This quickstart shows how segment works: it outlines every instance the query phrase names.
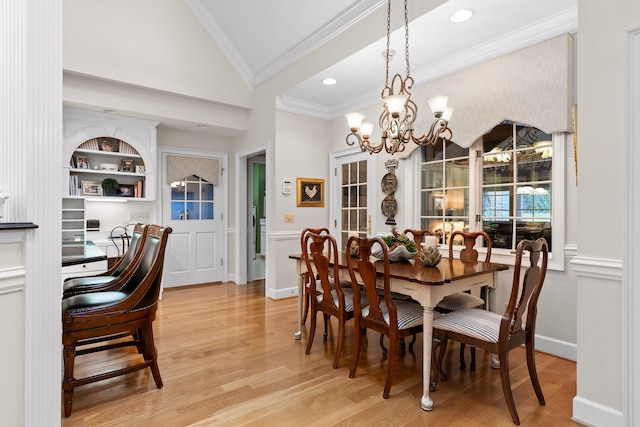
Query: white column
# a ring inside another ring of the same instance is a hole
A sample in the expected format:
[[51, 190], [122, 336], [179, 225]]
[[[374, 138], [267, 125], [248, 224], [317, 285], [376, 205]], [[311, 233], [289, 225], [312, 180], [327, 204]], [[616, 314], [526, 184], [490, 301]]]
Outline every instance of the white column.
[[0, 74], [2, 113], [0, 125], [0, 190], [10, 196], [5, 205], [5, 222], [32, 222], [38, 225], [38, 229], [28, 234], [25, 246], [24, 336], [24, 409], [23, 426], [55, 426], [60, 424], [61, 334], [60, 293], [59, 279], [61, 267], [60, 238], [61, 195], [59, 189], [62, 143], [62, 0], [3, 0], [0, 4], [0, 47], [1, 55]]

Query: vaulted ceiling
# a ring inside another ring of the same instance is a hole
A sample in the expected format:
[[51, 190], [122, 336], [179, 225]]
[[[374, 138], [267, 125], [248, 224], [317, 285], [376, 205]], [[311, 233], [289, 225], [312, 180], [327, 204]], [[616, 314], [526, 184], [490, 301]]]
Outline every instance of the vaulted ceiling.
[[[441, 4], [426, 14], [413, 18], [410, 24], [410, 49], [411, 71], [417, 85], [478, 63], [534, 44], [563, 33], [577, 30], [577, 0], [450, 0], [437, 2]], [[185, 0], [207, 31], [225, 53], [249, 87], [255, 87], [369, 14], [388, 5], [384, 0], [271, 0], [267, 1]], [[288, 90], [280, 99], [280, 108], [328, 119], [337, 117], [345, 112], [378, 102], [384, 79], [384, 61], [382, 53], [387, 43], [383, 38]], [[404, 72], [404, 28], [393, 31], [391, 46], [398, 53], [391, 62], [392, 72]], [[472, 19], [463, 23], [451, 23], [448, 16], [460, 8], [471, 8], [474, 12]], [[401, 17], [403, 10], [402, 0], [392, 0], [392, 15]], [[324, 86], [321, 81], [330, 76], [338, 81], [335, 86]], [[382, 21], [379, 26], [384, 30], [386, 22]]]

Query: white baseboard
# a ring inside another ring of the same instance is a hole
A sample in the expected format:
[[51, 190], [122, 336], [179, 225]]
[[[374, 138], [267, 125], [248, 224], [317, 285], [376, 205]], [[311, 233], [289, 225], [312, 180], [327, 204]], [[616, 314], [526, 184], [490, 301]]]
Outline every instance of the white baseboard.
[[586, 399], [576, 395], [573, 400], [573, 414], [572, 419], [583, 424], [591, 426], [624, 427], [624, 418], [622, 412], [592, 401]]
[[236, 280], [236, 276], [237, 275], [229, 273], [231, 274], [228, 275], [228, 280], [226, 281], [231, 282], [237, 283]]
[[275, 299], [279, 299], [290, 298], [298, 295], [298, 286], [282, 289], [276, 289], [268, 288], [266, 294], [268, 298]]
[[546, 353], [569, 360], [577, 361], [577, 345], [575, 344], [536, 334], [535, 341], [535, 346], [536, 350]]

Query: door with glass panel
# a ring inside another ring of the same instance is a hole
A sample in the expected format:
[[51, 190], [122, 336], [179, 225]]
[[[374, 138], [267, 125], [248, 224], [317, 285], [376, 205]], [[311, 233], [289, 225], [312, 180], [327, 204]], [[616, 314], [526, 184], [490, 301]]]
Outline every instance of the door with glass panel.
[[165, 184], [163, 190], [163, 215], [166, 225], [171, 226], [173, 230], [167, 246], [167, 258], [163, 278], [163, 287], [169, 287], [220, 281], [223, 279], [222, 222], [221, 212], [222, 200], [220, 200], [222, 193], [217, 187], [196, 175], [191, 175], [170, 184]]
[[332, 175], [334, 194], [334, 206], [338, 207], [333, 211], [333, 233], [338, 241], [339, 247], [344, 248], [350, 234], [356, 234], [363, 238], [372, 235], [375, 229], [374, 219], [375, 215], [371, 209], [374, 205], [377, 186], [375, 184], [375, 169], [371, 162], [377, 158], [366, 153], [358, 153], [334, 157], [334, 170]]

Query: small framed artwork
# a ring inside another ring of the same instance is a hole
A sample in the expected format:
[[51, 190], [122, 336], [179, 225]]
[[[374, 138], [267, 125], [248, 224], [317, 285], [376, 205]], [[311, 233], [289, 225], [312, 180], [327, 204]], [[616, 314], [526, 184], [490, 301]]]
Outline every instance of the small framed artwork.
[[135, 172], [140, 174], [145, 173], [145, 169], [144, 165], [136, 165], [135, 168]]
[[135, 161], [131, 159], [123, 159], [122, 161], [121, 159], [120, 170], [122, 172], [134, 172], [135, 166]]
[[113, 152], [118, 152], [118, 150], [119, 140], [118, 140], [114, 138], [99, 138], [98, 141], [98, 146], [100, 151]]
[[103, 190], [100, 182], [92, 181], [81, 181], [81, 194], [84, 196], [103, 196]]
[[324, 207], [324, 179], [304, 178], [297, 178], [297, 207]]
[[439, 210], [440, 212], [442, 211], [444, 206], [444, 202], [443, 198], [435, 198], [433, 199], [434, 205], [434, 209], [437, 213]]
[[118, 192], [119, 196], [124, 197], [134, 197], [135, 187], [134, 185], [124, 184], [120, 184], [118, 188]]
[[89, 162], [87, 157], [83, 156], [75, 156], [75, 167], [79, 169], [89, 169]]

